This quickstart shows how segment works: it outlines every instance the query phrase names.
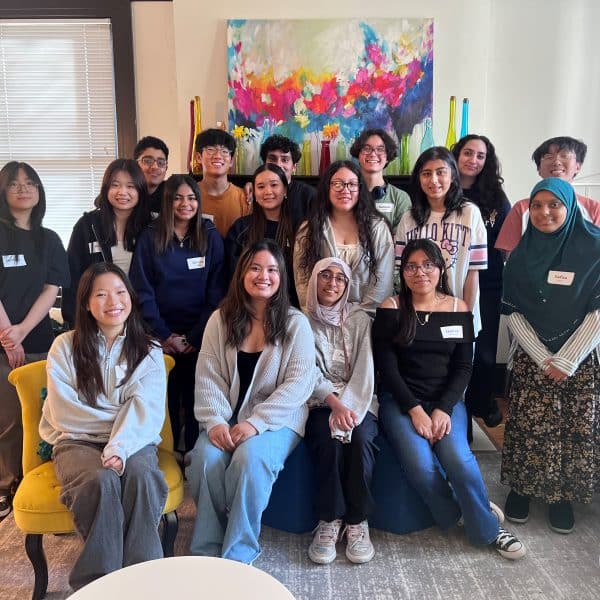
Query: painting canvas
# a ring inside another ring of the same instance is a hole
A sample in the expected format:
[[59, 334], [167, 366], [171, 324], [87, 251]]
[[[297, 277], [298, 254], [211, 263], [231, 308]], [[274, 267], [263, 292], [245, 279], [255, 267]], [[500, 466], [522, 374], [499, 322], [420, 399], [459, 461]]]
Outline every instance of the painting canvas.
[[338, 19], [332, 20], [229, 20], [227, 29], [228, 73], [228, 113], [230, 129], [246, 151], [254, 149], [269, 135], [276, 133], [290, 137], [314, 155], [319, 149], [321, 139], [331, 139], [334, 159], [342, 157], [361, 130], [367, 127], [380, 127], [388, 131], [399, 141], [406, 135], [422, 136], [424, 120], [432, 116], [433, 70], [433, 19]]

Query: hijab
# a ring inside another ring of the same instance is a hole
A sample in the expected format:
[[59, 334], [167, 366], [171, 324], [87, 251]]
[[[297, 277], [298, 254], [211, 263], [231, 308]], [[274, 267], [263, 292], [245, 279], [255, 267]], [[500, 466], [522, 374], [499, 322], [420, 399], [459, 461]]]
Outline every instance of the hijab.
[[[569, 183], [558, 178], [548, 178], [539, 182], [531, 192], [530, 203], [537, 193], [543, 190], [549, 191], [567, 207], [567, 215], [564, 223], [556, 232], [542, 233], [529, 221], [527, 228], [519, 244], [511, 254], [505, 268], [502, 310], [503, 314], [521, 313], [533, 328], [541, 341], [553, 353], [559, 350], [581, 323], [588, 313], [600, 309], [600, 229], [584, 219], [578, 206], [575, 191]], [[569, 285], [559, 285], [552, 283], [551, 271], [560, 272], [573, 282]]]
[[[349, 310], [348, 302], [348, 298], [350, 290], [351, 270], [349, 266], [341, 259], [334, 257], [328, 257], [318, 261], [315, 265], [308, 283], [307, 294], [307, 312], [316, 321], [324, 324], [336, 326], [341, 326], [346, 318]], [[332, 266], [335, 266], [342, 270], [348, 281], [341, 297], [333, 306], [329, 307], [318, 304], [317, 285], [318, 274]]]

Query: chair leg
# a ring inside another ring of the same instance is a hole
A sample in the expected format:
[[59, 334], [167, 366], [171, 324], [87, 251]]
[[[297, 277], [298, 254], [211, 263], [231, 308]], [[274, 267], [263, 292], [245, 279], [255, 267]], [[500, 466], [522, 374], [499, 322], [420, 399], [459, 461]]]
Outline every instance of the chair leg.
[[45, 597], [48, 584], [48, 569], [43, 547], [43, 534], [26, 534], [25, 541], [25, 548], [27, 555], [31, 562], [34, 570], [34, 587], [32, 596], [32, 600], [40, 600]]
[[174, 554], [174, 544], [178, 529], [178, 519], [176, 511], [173, 511], [162, 515], [163, 526], [162, 539], [162, 543], [163, 553], [165, 557], [172, 557]]

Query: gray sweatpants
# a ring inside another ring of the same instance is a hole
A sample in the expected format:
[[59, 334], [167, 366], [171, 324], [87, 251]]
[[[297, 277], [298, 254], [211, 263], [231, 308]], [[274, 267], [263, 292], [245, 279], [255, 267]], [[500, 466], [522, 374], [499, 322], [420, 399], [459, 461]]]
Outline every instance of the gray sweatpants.
[[54, 447], [53, 456], [57, 476], [62, 487], [61, 501], [73, 512], [76, 529], [85, 542], [82, 551], [71, 572], [69, 580], [71, 587], [75, 590], [108, 573], [133, 564], [162, 557], [163, 553], [158, 532], [158, 525], [167, 496], [168, 489], [162, 473], [158, 466], [157, 451], [155, 445], [148, 445], [127, 459], [122, 477], [112, 470], [101, 466], [102, 445], [65, 440]]

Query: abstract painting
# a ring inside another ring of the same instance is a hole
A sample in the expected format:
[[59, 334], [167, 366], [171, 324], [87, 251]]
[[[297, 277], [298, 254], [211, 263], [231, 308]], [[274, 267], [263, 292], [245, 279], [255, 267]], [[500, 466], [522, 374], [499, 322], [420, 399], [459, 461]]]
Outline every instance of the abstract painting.
[[275, 133], [290, 137], [306, 149], [308, 144], [315, 153], [322, 139], [329, 139], [335, 147], [335, 157], [340, 158], [365, 127], [381, 127], [399, 141], [432, 116], [433, 76], [433, 19], [419, 19], [268, 20], [229, 20], [227, 31], [228, 73], [228, 109], [229, 127], [239, 142], [256, 147], [268, 136]]

